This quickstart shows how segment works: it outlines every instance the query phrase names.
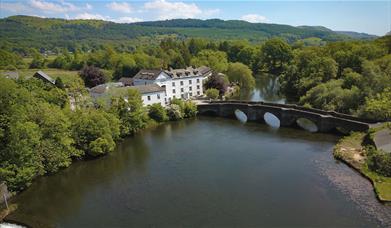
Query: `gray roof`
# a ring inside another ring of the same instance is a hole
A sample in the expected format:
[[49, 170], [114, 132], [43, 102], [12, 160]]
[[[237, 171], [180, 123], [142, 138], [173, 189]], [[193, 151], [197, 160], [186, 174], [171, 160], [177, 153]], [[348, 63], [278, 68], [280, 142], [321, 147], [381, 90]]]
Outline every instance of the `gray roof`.
[[133, 78], [125, 77], [120, 78], [118, 81], [121, 82], [125, 85], [132, 85], [133, 83]]
[[132, 88], [136, 89], [142, 94], [152, 93], [157, 92], [164, 92], [165, 90], [165, 88], [160, 86], [156, 84], [146, 84], [148, 85], [145, 85], [131, 86], [127, 88]]
[[100, 85], [96, 86], [90, 89], [90, 92], [99, 94], [103, 94], [105, 91], [106, 93], [107, 85], [103, 84]]
[[53, 84], [55, 84], [55, 80], [53, 79], [42, 71], [37, 71], [34, 75], [34, 77], [39, 77], [46, 80], [47, 81]]
[[211, 72], [211, 68], [204, 66], [202, 66], [197, 68], [189, 67], [188, 67], [184, 69], [180, 69], [160, 70], [148, 70], [144, 69], [139, 71], [135, 76], [134, 79], [152, 80], [156, 80], [157, 77], [163, 72], [173, 79], [180, 78], [189, 77], [193, 77], [204, 76], [210, 72]]
[[167, 71], [165, 71], [170, 77], [174, 79], [177, 78], [190, 77], [194, 77], [203, 76], [211, 71], [210, 67], [202, 66], [197, 68], [189, 67], [188, 67], [184, 69], [171, 69]]
[[134, 77], [134, 79], [152, 80], [155, 80], [162, 71], [163, 73], [163, 70], [153, 70], [141, 69]]

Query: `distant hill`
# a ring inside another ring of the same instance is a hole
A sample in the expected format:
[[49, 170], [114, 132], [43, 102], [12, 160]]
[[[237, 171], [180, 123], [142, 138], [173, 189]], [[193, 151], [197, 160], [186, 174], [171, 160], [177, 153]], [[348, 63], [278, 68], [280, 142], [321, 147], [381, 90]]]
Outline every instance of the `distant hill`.
[[378, 36], [365, 33], [361, 33], [348, 31], [336, 31], [336, 33], [346, 35], [352, 38], [357, 39], [374, 39], [378, 37]]
[[97, 20], [71, 20], [48, 18], [43, 18], [28, 16], [11, 16], [11, 17], [0, 19], [0, 45], [10, 47], [14, 49], [29, 47], [52, 49], [60, 47], [71, 48], [77, 46], [87, 49], [101, 44], [112, 43], [118, 45], [133, 45], [134, 43], [141, 42], [146, 39], [153, 40], [157, 37], [163, 35], [174, 35], [181, 38], [194, 37], [199, 37], [211, 39], [223, 39], [227, 40], [240, 39], [246, 39], [252, 42], [257, 42], [265, 40], [271, 37], [278, 36], [284, 38], [289, 42], [310, 38], [318, 38], [324, 41], [334, 41], [352, 39], [364, 39], [373, 38], [358, 33], [350, 32], [335, 32], [324, 27], [316, 26], [302, 26], [296, 27], [287, 25], [258, 23], [250, 23], [245, 21], [235, 20], [230, 20], [226, 21], [218, 19], [203, 20], [195, 19], [179, 19], [160, 21], [142, 22], [127, 24], [121, 24], [112, 22]]

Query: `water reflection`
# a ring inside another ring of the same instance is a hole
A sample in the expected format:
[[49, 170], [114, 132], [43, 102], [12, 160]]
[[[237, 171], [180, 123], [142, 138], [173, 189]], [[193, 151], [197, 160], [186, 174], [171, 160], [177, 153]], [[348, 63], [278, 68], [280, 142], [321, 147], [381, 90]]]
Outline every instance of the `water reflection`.
[[310, 132], [317, 132], [318, 130], [318, 128], [316, 124], [312, 121], [308, 119], [304, 118], [298, 118], [296, 121], [297, 124], [302, 128]]
[[274, 114], [267, 112], [264, 115], [264, 117], [265, 123], [274, 128], [279, 128], [280, 126], [280, 122], [279, 118], [274, 115]]
[[240, 100], [263, 101], [277, 103], [285, 103], [285, 98], [280, 94], [279, 93], [279, 88], [278, 77], [271, 75], [263, 74], [261, 75], [257, 75], [255, 76], [256, 82], [255, 88], [252, 90], [241, 90]]
[[247, 115], [242, 111], [238, 109], [235, 110], [235, 115], [238, 120], [242, 123], [246, 123], [248, 118], [247, 119]]

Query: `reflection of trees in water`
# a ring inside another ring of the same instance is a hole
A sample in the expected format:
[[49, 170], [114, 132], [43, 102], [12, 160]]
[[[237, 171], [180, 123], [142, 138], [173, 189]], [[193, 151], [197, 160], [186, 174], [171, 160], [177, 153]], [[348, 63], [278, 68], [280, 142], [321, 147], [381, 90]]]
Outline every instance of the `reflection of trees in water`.
[[65, 169], [54, 175], [38, 178], [31, 187], [17, 196], [12, 201], [19, 204], [18, 210], [7, 218], [9, 219], [23, 222], [34, 227], [54, 227], [58, 221], [62, 221], [71, 215], [83, 205], [83, 200], [88, 199], [87, 194], [96, 194], [97, 189], [106, 188], [112, 188], [116, 186], [115, 178], [126, 175], [126, 179], [131, 182], [133, 177], [140, 175], [144, 175], [148, 170], [148, 162], [151, 156], [150, 151], [151, 143], [160, 140], [170, 139], [172, 136], [172, 132], [177, 132], [190, 126], [196, 122], [196, 119], [188, 120], [178, 121], [158, 126], [150, 130], [141, 131], [134, 136], [126, 139], [119, 143], [115, 151], [109, 155], [92, 160], [75, 162], [71, 167]]
[[256, 78], [256, 85], [254, 89], [255, 90], [242, 90], [241, 93], [241, 99], [245, 100], [260, 101], [275, 102], [279, 102], [283, 101], [283, 97], [279, 94], [279, 89], [278, 76], [264, 74], [255, 76]]
[[[55, 226], [56, 221], [60, 221], [70, 215], [81, 206], [86, 194], [93, 194], [96, 187], [103, 186], [110, 186], [110, 182], [116, 176], [124, 172], [131, 173], [143, 171], [144, 173], [149, 156], [149, 149], [143, 137], [138, 136], [127, 139], [118, 145], [118, 148], [111, 154], [94, 160], [77, 162], [70, 167], [61, 171], [55, 175], [43, 177], [36, 180], [32, 186], [11, 201], [18, 203], [19, 209], [7, 218], [14, 220], [23, 222], [34, 227], [50, 227]], [[130, 178], [132, 176], [127, 174]]]

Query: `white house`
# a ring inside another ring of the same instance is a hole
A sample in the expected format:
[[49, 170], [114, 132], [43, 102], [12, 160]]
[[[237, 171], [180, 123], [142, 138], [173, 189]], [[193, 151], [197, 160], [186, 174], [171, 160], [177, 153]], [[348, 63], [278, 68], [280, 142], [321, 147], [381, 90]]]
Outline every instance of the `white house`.
[[199, 67], [197, 68], [189, 67], [185, 69], [155, 70], [141, 70], [132, 78], [121, 78], [120, 82], [102, 84], [92, 88], [90, 90], [91, 97], [96, 101], [99, 99], [109, 104], [111, 96], [126, 96], [127, 90], [131, 88], [137, 89], [141, 94], [144, 106], [150, 105], [155, 103], [159, 103], [163, 106], [170, 103], [173, 98], [189, 99], [189, 98], [203, 95], [203, 81], [209, 77], [212, 73], [211, 69], [207, 67]]
[[152, 104], [159, 103], [163, 106], [167, 105], [166, 104], [165, 100], [166, 94], [165, 88], [160, 86], [156, 84], [148, 84], [146, 85], [140, 85], [128, 87], [126, 88], [132, 88], [137, 89], [140, 93], [142, 97], [144, 107]]
[[159, 103], [164, 106], [166, 105], [165, 99], [166, 95], [165, 88], [160, 86], [156, 84], [152, 84], [133, 86], [125, 86], [122, 82], [115, 83], [107, 83], [99, 85], [90, 89], [90, 95], [95, 101], [99, 99], [109, 104], [111, 97], [122, 96], [126, 96], [128, 89], [134, 89], [138, 90], [141, 95], [143, 102], [144, 106], [150, 105], [155, 103]]
[[190, 67], [183, 69], [157, 70], [141, 70], [135, 75], [133, 79], [133, 83], [135, 86], [140, 85], [156, 84], [164, 88], [166, 93], [165, 103], [169, 103], [170, 99], [177, 98], [188, 99], [192, 97], [199, 96], [203, 95], [203, 80], [209, 77], [212, 73], [211, 69], [205, 66], [196, 68]]

